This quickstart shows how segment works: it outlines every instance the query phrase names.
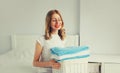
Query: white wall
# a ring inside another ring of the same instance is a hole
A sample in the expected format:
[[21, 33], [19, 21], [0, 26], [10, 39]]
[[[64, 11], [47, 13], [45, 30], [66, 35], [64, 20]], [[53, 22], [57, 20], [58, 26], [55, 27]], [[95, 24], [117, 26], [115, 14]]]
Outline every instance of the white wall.
[[83, 45], [89, 45], [89, 46], [91, 50], [92, 54], [102, 54], [111, 55], [109, 54], [114, 55], [120, 55], [120, 25], [120, 0], [80, 0], [80, 44]]
[[[7, 50], [11, 49], [10, 36], [13, 34], [40, 34], [40, 35], [44, 33], [44, 21], [46, 13], [51, 9], [57, 9], [61, 11], [65, 23], [65, 27], [67, 31], [67, 34], [80, 34], [80, 44], [83, 45], [89, 45], [92, 53], [95, 54], [112, 54], [116, 55], [120, 54], [120, 46], [119, 48], [120, 42], [120, 24], [119, 20], [120, 16], [120, 8], [119, 10], [120, 4], [119, 6], [120, 2], [119, 0], [63, 0], [65, 1], [61, 0], [0, 0], [0, 53], [2, 53], [6, 51]], [[80, 8], [79, 6], [80, 4]], [[80, 26], [79, 24], [80, 22]]]
[[0, 53], [2, 53], [6, 51], [7, 50], [11, 49], [10, 36], [13, 34], [38, 34], [42, 35], [44, 32], [44, 22], [46, 14], [50, 9], [56, 9], [60, 10], [61, 14], [62, 14], [65, 25], [65, 27], [68, 35], [69, 34], [79, 34], [79, 0], [0, 0]]

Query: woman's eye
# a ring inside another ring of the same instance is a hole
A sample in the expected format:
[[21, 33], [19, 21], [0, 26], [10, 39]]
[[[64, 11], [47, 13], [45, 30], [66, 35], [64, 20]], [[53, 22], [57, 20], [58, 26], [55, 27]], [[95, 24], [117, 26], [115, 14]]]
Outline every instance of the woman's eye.
[[60, 22], [62, 20], [53, 20], [51, 21], [55, 22], [59, 21]]
[[56, 20], [51, 20], [54, 22], [56, 22]]

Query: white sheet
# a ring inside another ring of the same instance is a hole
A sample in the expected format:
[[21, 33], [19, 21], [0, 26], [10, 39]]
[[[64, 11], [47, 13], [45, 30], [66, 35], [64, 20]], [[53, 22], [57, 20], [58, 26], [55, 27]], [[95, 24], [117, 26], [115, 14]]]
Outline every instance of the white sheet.
[[23, 59], [23, 61], [18, 58], [15, 57], [17, 56], [13, 56], [13, 51], [11, 51], [8, 53], [0, 56], [0, 73], [35, 73], [36, 72], [36, 68], [32, 66], [32, 62], [30, 61], [24, 61]]
[[35, 68], [34, 68], [28, 64], [26, 63], [20, 62], [22, 63], [18, 62], [13, 62], [15, 63], [9, 62], [11, 63], [4, 64], [0, 64], [0, 73], [35, 73], [36, 69], [35, 71]]

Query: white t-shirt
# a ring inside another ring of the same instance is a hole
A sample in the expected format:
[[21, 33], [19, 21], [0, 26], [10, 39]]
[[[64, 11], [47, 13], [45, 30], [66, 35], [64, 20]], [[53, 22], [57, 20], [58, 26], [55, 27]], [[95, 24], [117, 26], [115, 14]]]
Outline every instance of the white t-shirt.
[[[52, 34], [52, 38], [50, 40], [46, 40], [45, 41], [44, 36], [41, 36], [39, 40], [37, 40], [40, 44], [42, 47], [43, 48], [41, 57], [40, 58], [41, 61], [49, 61], [51, 58], [50, 49], [53, 47], [64, 47], [65, 41], [66, 40], [61, 40], [59, 36], [59, 35], [54, 34], [53, 36]], [[47, 71], [50, 71], [48, 72], [43, 72], [46, 73], [51, 73], [50, 70], [52, 68], [40, 68], [43, 69]]]

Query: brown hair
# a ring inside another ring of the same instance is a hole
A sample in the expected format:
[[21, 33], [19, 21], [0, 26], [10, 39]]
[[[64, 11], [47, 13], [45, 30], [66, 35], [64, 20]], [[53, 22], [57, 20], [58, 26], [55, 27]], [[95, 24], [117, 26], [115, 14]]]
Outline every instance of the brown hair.
[[60, 36], [61, 40], [65, 40], [64, 39], [66, 35], [65, 34], [65, 29], [62, 27], [64, 27], [64, 23], [61, 15], [59, 11], [57, 10], [51, 10], [47, 13], [45, 23], [45, 36], [44, 36], [46, 40], [52, 39], [51, 38], [52, 29], [51, 26], [51, 18], [53, 14], [58, 14], [60, 17], [62, 22], [62, 26], [60, 30], [58, 30], [58, 35]]

